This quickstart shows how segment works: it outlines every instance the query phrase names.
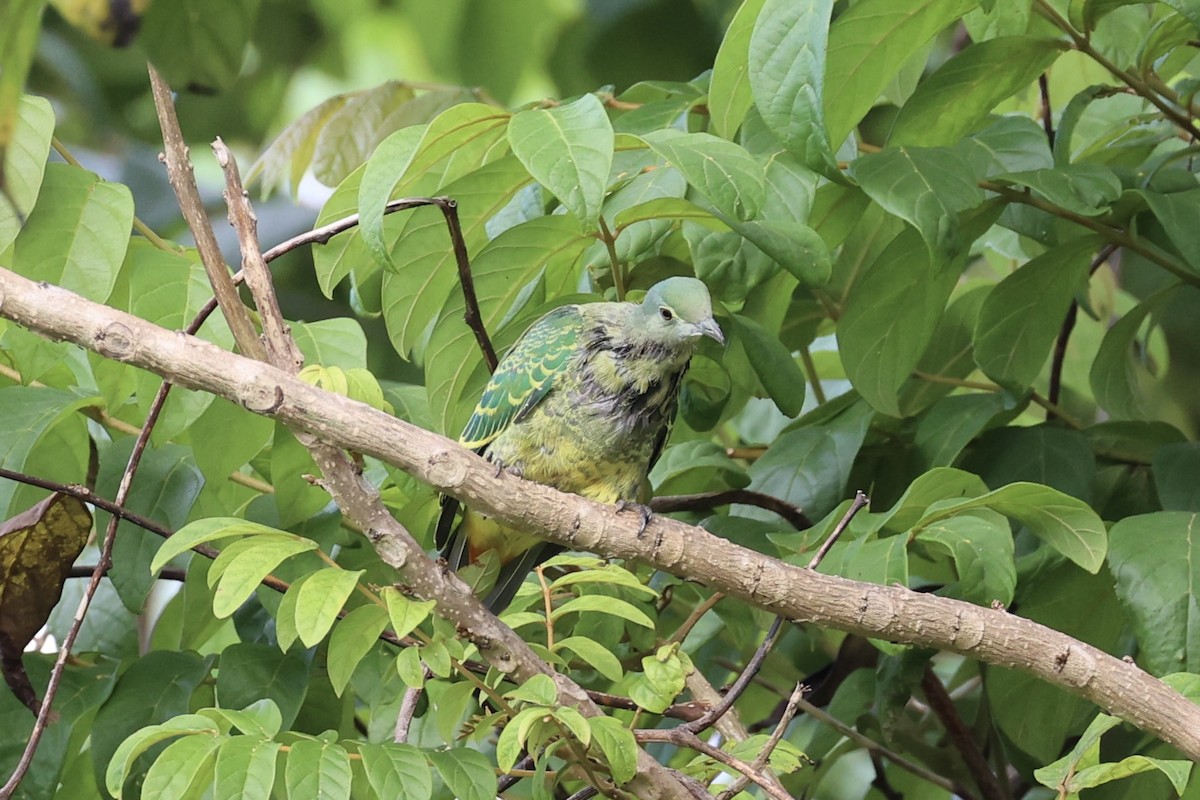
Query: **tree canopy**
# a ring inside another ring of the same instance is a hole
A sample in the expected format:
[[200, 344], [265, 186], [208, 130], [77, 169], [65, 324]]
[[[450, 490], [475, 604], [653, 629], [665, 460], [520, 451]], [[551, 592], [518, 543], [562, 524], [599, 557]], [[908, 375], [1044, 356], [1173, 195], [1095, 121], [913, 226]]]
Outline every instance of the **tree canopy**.
[[[10, 0], [0, 8], [0, 468], [0, 719], [0, 798], [681, 798], [1200, 798], [1200, 651], [1193, 643], [1200, 494], [1200, 184], [1197, 180], [1200, 7], [1186, 0], [677, 0], [394, 3], [260, 0]], [[537, 317], [562, 304], [631, 299], [674, 274], [705, 282], [728, 344], [702, 343], [683, 381], [673, 432], [652, 472], [651, 523], [496, 471], [455, 443], [495, 361]], [[532, 574], [499, 619], [473, 597], [485, 571], [449, 572], [433, 550], [441, 494], [566, 547]]]

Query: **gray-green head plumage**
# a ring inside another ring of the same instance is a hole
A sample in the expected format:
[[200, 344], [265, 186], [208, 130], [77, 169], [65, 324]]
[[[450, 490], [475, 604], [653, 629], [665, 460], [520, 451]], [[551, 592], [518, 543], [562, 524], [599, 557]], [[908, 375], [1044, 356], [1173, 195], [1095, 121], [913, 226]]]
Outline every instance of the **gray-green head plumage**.
[[722, 332], [713, 317], [710, 295], [705, 284], [696, 278], [684, 277], [672, 277], [659, 282], [650, 288], [639, 308], [644, 332], [654, 339], [675, 345], [694, 344], [700, 337], [707, 336], [724, 345], [725, 340]]

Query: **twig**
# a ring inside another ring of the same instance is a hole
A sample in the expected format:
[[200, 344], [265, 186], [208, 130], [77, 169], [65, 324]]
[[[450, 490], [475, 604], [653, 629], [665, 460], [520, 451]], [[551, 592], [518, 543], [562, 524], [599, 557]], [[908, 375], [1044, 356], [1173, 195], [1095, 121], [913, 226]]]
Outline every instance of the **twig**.
[[[1003, 387], [993, 383], [963, 379], [918, 370], [913, 370], [912, 376], [918, 379], [934, 383], [972, 389], [994, 393], [1005, 391]], [[1070, 427], [1082, 431], [1086, 426], [1066, 413], [1060, 406], [1052, 402], [1035, 391], [1030, 391], [1028, 396], [1030, 401], [1055, 414], [1056, 418], [1060, 419]]]
[[964, 800], [974, 800], [974, 795], [956, 782], [934, 772], [921, 765], [907, 759], [868, 737], [802, 698], [796, 704], [799, 710], [834, 729], [840, 734], [872, 753], [877, 753], [900, 768], [930, 783], [957, 795]]
[[615, 248], [615, 239], [602, 215], [598, 219], [601, 238], [605, 245], [610, 262], [610, 267], [617, 299], [623, 301], [625, 297], [626, 291], [624, 276], [620, 261]]
[[[255, 303], [263, 329], [262, 342], [266, 352], [266, 361], [294, 374], [299, 371], [303, 358], [281, 313], [268, 268], [260, 249], [257, 233], [257, 219], [241, 181], [236, 160], [219, 136], [211, 145], [215, 156], [225, 175], [224, 197], [230, 223], [236, 232], [242, 257], [241, 273]], [[226, 272], [222, 271], [223, 277], [228, 277]]]
[[[103, 575], [111, 565], [111, 557], [120, 517], [112, 515], [106, 530], [99, 559], [92, 572], [71, 624], [57, 654], [32, 731], [16, 767], [0, 791], [0, 800], [9, 800], [32, 764], [33, 758], [49, 720], [52, 704], [60, 685], [67, 661]], [[122, 476], [114, 502], [118, 506], [124, 506], [132, 486], [132, 482], [152, 431], [167, 398], [172, 384], [164, 378], [148, 410], [146, 421], [134, 445]]]
[[[162, 569], [158, 575], [158, 579], [182, 582], [186, 580], [186, 571], [182, 569], [167, 567]], [[67, 577], [71, 579], [86, 578], [90, 577], [96, 566], [80, 565], [82, 566], [72, 566], [68, 572]], [[108, 572], [106, 568], [103, 573], [106, 577]]]
[[548, 650], [553, 651], [554, 645], [554, 633], [553, 610], [552, 595], [550, 585], [545, 576], [543, 566], [539, 565], [535, 568], [535, 572], [542, 590], [545, 615], [545, 627], [547, 640], [546, 645]]
[[706, 510], [721, 506], [733, 504], [751, 505], [771, 511], [777, 514], [798, 530], [805, 530], [811, 527], [812, 523], [800, 507], [776, 497], [748, 489], [731, 489], [726, 490], [686, 495], [677, 495], [652, 498], [650, 504], [651, 510], [662, 513], [681, 511]]
[[[1050, 403], [1057, 407], [1060, 402], [1062, 373], [1069, 339], [1077, 320], [1079, 306], [1076, 300], [1072, 299], [1054, 346], [1052, 358], [1047, 399]], [[1117, 245], [1109, 243], [1102, 248], [1093, 260], [1089, 269], [1090, 276], [1117, 250]], [[1051, 421], [1058, 417], [1055, 410], [1047, 409], [1046, 420]]]
[[[768, 767], [770, 756], [781, 740], [788, 726], [798, 710], [797, 701], [802, 698], [805, 690], [802, 684], [797, 683], [788, 699], [782, 716], [769, 738], [751, 766], [755, 771], [760, 772]], [[751, 778], [744, 774], [717, 796], [717, 800], [730, 800], [747, 786]]]
[[459, 278], [465, 301], [464, 321], [472, 331], [490, 372], [494, 372], [498, 364], [498, 359], [486, 330], [483, 324], [470, 268], [469, 259], [457, 211], [457, 202], [451, 198], [438, 197], [433, 199], [443, 214], [448, 228], [459, 274]]
[[1041, 101], [1040, 114], [1048, 142], [1049, 148], [1053, 150], [1055, 143], [1055, 132], [1053, 124], [1052, 111], [1048, 82], [1048, 74], [1044, 72], [1039, 75], [1038, 82]]
[[518, 761], [509, 772], [499, 776], [497, 787], [497, 792], [502, 793], [510, 788], [520, 781], [525, 776], [524, 773], [533, 768], [535, 762], [532, 756], [526, 755]]
[[760, 669], [769, 651], [777, 639], [782, 628], [784, 617], [776, 617], [768, 631], [766, 636], [737, 679], [723, 697], [721, 703], [707, 712], [701, 718], [678, 727], [694, 734], [698, 733], [713, 725], [718, 719], [728, 711], [749, 685]]
[[904, 800], [904, 795], [894, 788], [891, 784], [886, 773], [882, 757], [877, 751], [871, 750], [869, 754], [875, 774], [872, 784], [883, 796], [887, 800]]
[[1005, 800], [997, 778], [970, 731], [962, 719], [943, 685], [930, 666], [927, 666], [922, 677], [921, 685], [930, 707], [941, 722], [954, 745], [959, 751], [985, 800]]
[[200, 198], [176, 113], [170, 87], [152, 65], [148, 65], [152, 92], [164, 141], [163, 163], [167, 166], [168, 177], [179, 203], [180, 208], [192, 234], [218, 303], [244, 355], [262, 361], [265, 355], [247, 311], [241, 301], [223, 258]]
[[837, 524], [832, 532], [814, 555], [807, 565], [808, 569], [813, 570], [818, 566], [855, 516], [862, 508], [869, 504], [870, 500], [863, 491], [858, 490], [852, 503], [843, 517]]
[[800, 352], [801, 362], [812, 389], [814, 398], [819, 405], [823, 405], [827, 400], [814, 360], [808, 346], [806, 345], [800, 348]]
[[758, 785], [774, 800], [795, 800], [777, 784], [767, 779], [760, 770], [756, 770], [752, 765], [709, 744], [684, 726], [671, 729], [643, 729], [634, 731], [635, 737], [639, 742], [662, 742], [688, 748], [704, 754], [726, 767], [736, 771]]
[[[421, 696], [424, 690], [423, 686], [409, 687], [405, 690], [394, 729], [393, 742], [401, 744], [407, 743], [412, 722]], [[428, 666], [422, 664], [422, 670], [425, 681], [429, 679], [432, 674]]]
[[723, 593], [715, 592], [696, 606], [685, 620], [673, 634], [667, 639], [667, 643], [676, 642], [683, 642], [692, 629], [706, 613], [714, 607], [724, 597]]

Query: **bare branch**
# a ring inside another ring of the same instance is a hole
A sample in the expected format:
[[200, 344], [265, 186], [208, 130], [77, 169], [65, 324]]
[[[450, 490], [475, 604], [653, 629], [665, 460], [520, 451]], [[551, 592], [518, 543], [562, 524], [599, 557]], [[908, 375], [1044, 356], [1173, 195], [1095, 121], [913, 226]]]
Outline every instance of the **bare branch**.
[[945, 688], [930, 666], [926, 666], [922, 679], [921, 685], [930, 707], [946, 729], [947, 733], [962, 757], [985, 800], [1006, 800], [1000, 784], [974, 738], [973, 734], [962, 719]]
[[777, 514], [798, 530], [806, 530], [813, 525], [801, 508], [779, 498], [756, 491], [744, 489], [732, 489], [696, 494], [655, 497], [650, 500], [651, 510], [662, 513], [681, 511], [707, 510], [726, 505], [734, 504], [751, 505], [771, 511]]
[[861, 490], [856, 492], [854, 500], [843, 517], [837, 524], [832, 532], [807, 565], [807, 569], [814, 570], [825, 557], [858, 512], [871, 501]]
[[640, 742], [664, 742], [681, 747], [686, 747], [708, 756], [724, 766], [736, 771], [763, 789], [769, 797], [775, 800], [795, 800], [776, 782], [768, 779], [761, 771], [744, 761], [711, 745], [683, 726], [665, 730], [653, 729], [635, 730], [635, 738]]
[[[802, 698], [805, 690], [802, 684], [797, 683], [788, 699], [780, 720], [752, 765], [753, 769], [760, 772], [767, 767], [771, 755], [778, 745], [786, 731], [798, 708], [797, 703]], [[738, 794], [749, 782], [749, 777], [744, 775], [717, 796], [717, 800], [730, 800]]]
[[777, 617], [773, 622], [766, 636], [737, 679], [724, 696], [721, 703], [699, 719], [680, 726], [693, 733], [698, 733], [711, 726], [724, 714], [728, 711], [749, 685], [760, 669], [770, 649], [777, 639], [782, 628], [784, 617]]

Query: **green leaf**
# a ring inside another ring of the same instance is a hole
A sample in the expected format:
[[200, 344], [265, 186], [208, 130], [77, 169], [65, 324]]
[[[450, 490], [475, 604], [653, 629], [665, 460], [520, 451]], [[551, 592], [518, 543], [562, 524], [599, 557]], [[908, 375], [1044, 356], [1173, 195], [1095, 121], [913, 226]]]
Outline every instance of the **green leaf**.
[[1200, 271], [1200, 234], [1195, 223], [1197, 216], [1200, 212], [1200, 187], [1186, 191], [1166, 194], [1144, 190], [1137, 192], [1145, 199], [1155, 217], [1159, 220], [1171, 242], [1189, 265]]
[[505, 693], [505, 697], [511, 700], [546, 706], [550, 706], [556, 703], [558, 694], [556, 686], [552, 677], [546, 674], [535, 674], [515, 689]]
[[307, 364], [341, 369], [352, 375], [354, 371], [364, 369], [367, 365], [367, 337], [360, 322], [352, 318], [336, 318], [309, 322], [291, 322], [292, 334]]
[[301, 553], [317, 550], [317, 542], [299, 537], [271, 537], [243, 539], [228, 546], [217, 559], [208, 577], [210, 587], [219, 579], [213, 599], [213, 614], [219, 618], [226, 618], [234, 613], [258, 587], [264, 578], [272, 572], [285, 560]]
[[987, 493], [987, 486], [979, 476], [962, 470], [942, 467], [933, 469], [917, 477], [889, 510], [879, 515], [877, 526], [885, 530], [897, 533], [909, 531], [924, 515], [929, 506], [940, 501], [976, 497]]
[[384, 237], [384, 211], [396, 185], [401, 182], [406, 171], [416, 153], [426, 131], [423, 126], [411, 126], [392, 133], [379, 144], [365, 165], [358, 191], [358, 204], [360, 217], [359, 234], [368, 251], [382, 268], [396, 270], [389, 244]]
[[825, 71], [824, 91], [825, 119], [830, 141], [838, 145], [848, 136], [894, 78], [896, 67], [917, 53], [937, 34], [977, 5], [976, 0], [860, 0], [838, 16], [829, 29]]
[[748, 55], [749, 80], [755, 104], [767, 126], [803, 164], [833, 180], [843, 180], [835, 161], [824, 119], [824, 102], [827, 40], [833, 0], [797, 3], [786, 0], [766, 0], [754, 24]]
[[497, 794], [497, 779], [487, 758], [477, 751], [462, 748], [448, 750], [427, 752], [426, 756], [454, 796], [460, 800], [494, 800]]
[[330, 639], [328, 654], [329, 681], [340, 697], [359, 663], [376, 644], [380, 635], [388, 624], [389, 618], [386, 610], [376, 605], [368, 604], [353, 610], [337, 623]]
[[293, 197], [297, 197], [300, 183], [312, 160], [319, 135], [329, 122], [346, 104], [353, 96], [342, 94], [329, 98], [303, 114], [288, 126], [261, 154], [247, 171], [244, 182], [248, 186], [261, 175], [263, 200], [269, 196], [271, 189], [285, 181]]
[[607, 760], [613, 778], [618, 785], [626, 783], [636, 775], [638, 749], [633, 733], [618, 720], [608, 716], [588, 717], [587, 722], [592, 732], [592, 738]]
[[395, 588], [389, 586], [382, 589], [382, 595], [385, 602], [394, 633], [398, 637], [406, 636], [428, 617], [436, 605], [435, 601], [418, 601], [404, 595]]
[[1068, 782], [1069, 790], [1073, 792], [1094, 787], [1142, 773], [1157, 770], [1167, 777], [1175, 789], [1181, 796], [1187, 786], [1193, 765], [1192, 761], [1159, 759], [1141, 755], [1133, 755], [1114, 763], [1102, 763], [1080, 769]]
[[943, 550], [953, 561], [958, 580], [959, 595], [962, 599], [988, 607], [996, 600], [1008, 607], [1012, 602], [1017, 580], [1014, 558], [1013, 537], [1008, 523], [1001, 515], [986, 509], [977, 509], [956, 516], [934, 522], [920, 529], [914, 541]]
[[244, 709], [238, 710], [230, 708], [216, 708], [202, 709], [201, 713], [220, 723], [227, 722], [247, 736], [269, 739], [277, 735], [282, 728], [283, 719], [281, 710], [270, 697], [254, 701]]
[[852, 163], [850, 172], [867, 194], [888, 212], [900, 217], [917, 229], [934, 255], [956, 255], [967, 243], [960, 234], [957, 217], [959, 213], [983, 203], [984, 192], [978, 187], [970, 165], [956, 148], [931, 148], [899, 147], [860, 157]]
[[[393, 246], [398, 270], [385, 272], [382, 288], [383, 313], [393, 345], [400, 354], [408, 354], [421, 338], [427, 326], [436, 319], [458, 282], [458, 272], [444, 218], [438, 210], [426, 208], [413, 212], [406, 222], [402, 233]], [[529, 174], [516, 158], [506, 157], [487, 165], [440, 189], [440, 193], [458, 200], [463, 237], [469, 252], [477, 251], [487, 240], [485, 222], [506, 205], [515, 193], [530, 181]]]
[[731, 20], [715, 59], [708, 97], [708, 105], [711, 123], [716, 134], [726, 139], [732, 139], [753, 102], [749, 77], [749, 65], [748, 60], [751, 38], [757, 18], [766, 0], [744, 0]]
[[723, 214], [733, 220], [749, 220], [757, 216], [765, 200], [764, 173], [762, 167], [744, 148], [706, 133], [685, 133], [675, 130], [659, 130], [641, 137], [655, 153], [681, 172], [692, 187], [710, 202]]
[[281, 746], [279, 742], [258, 740], [247, 736], [231, 737], [223, 743], [217, 757], [213, 790], [213, 800], [264, 800], [270, 799], [276, 778], [276, 761]]
[[629, 602], [616, 598], [600, 595], [586, 595], [572, 599], [556, 608], [550, 618], [556, 621], [568, 614], [578, 612], [597, 612], [621, 618], [633, 623], [654, 630], [654, 623], [645, 613]]
[[806, 378], [793, 356], [781, 342], [778, 336], [773, 335], [757, 322], [741, 315], [734, 315], [734, 326], [737, 336], [743, 340], [743, 346], [751, 365], [767, 393], [782, 414], [789, 417], [798, 417], [803, 406], [806, 387]]
[[120, 744], [106, 761], [105, 785], [109, 792], [116, 797], [122, 797], [122, 788], [129, 775], [129, 771], [136, 758], [152, 746], [167, 739], [183, 735], [197, 735], [206, 738], [214, 737], [220, 733], [212, 720], [197, 714], [190, 714], [176, 717], [163, 724], [144, 727], [134, 732]]
[[1120, 196], [1122, 189], [1120, 180], [1108, 167], [1091, 162], [1080, 162], [1055, 167], [993, 176], [993, 180], [1027, 187], [1046, 200], [1069, 211], [1086, 216], [1096, 216], [1107, 213]]
[[748, 222], [733, 223], [733, 229], [807, 286], [824, 286], [830, 281], [832, 269], [832, 258], [824, 241], [816, 231], [798, 222], [753, 220]]
[[542, 707], [530, 707], [520, 711], [506, 724], [497, 740], [496, 749], [497, 767], [503, 772], [510, 772], [520, 758], [522, 750], [526, 747], [527, 737], [531, 730], [540, 723], [548, 722], [551, 716], [550, 709]]
[[1109, 562], [1116, 584], [1117, 595], [1132, 619], [1139, 646], [1139, 659], [1152, 674], [1159, 675], [1180, 671], [1200, 671], [1200, 617], [1194, 599], [1200, 592], [1200, 576], [1192, 566], [1200, 556], [1200, 517], [1190, 512], [1161, 512], [1125, 518], [1112, 526]]
[[346, 601], [357, 586], [358, 579], [366, 570], [346, 570], [338, 568], [326, 568], [312, 574], [301, 588], [297, 596], [295, 616], [297, 633], [302, 643], [308, 647], [314, 646], [322, 640], [329, 631]]
[[[237, 642], [228, 646], [220, 654], [220, 669], [216, 680], [217, 696], [221, 704], [227, 708], [251, 708], [266, 701], [279, 712], [278, 729], [286, 729], [293, 724], [305, 700], [310, 678], [310, 668], [305, 656], [281, 652], [279, 648], [263, 643]], [[273, 727], [276, 723], [263, 721], [261, 724]]]
[[630, 698], [642, 708], [657, 714], [666, 710], [686, 686], [686, 677], [691, 668], [690, 660], [685, 662], [677, 652], [662, 653], [660, 648], [660, 653], [642, 658], [642, 673], [637, 677], [629, 688]]
[[327, 798], [331, 800], [350, 800], [352, 775], [350, 760], [346, 751], [341, 745], [307, 739], [299, 739], [291, 745], [284, 771], [285, 784], [289, 797]]
[[[14, 213], [9, 201], [21, 202], [9, 182], [9, 153], [19, 145], [16, 137], [22, 111], [22, 93], [35, 53], [43, 10], [46, 4], [44, 0], [13, 0], [0, 7], [0, 207], [7, 213]], [[15, 209], [15, 219], [28, 213], [28, 206]], [[0, 251], [6, 248], [7, 243], [0, 243]], [[0, 216], [0, 227], [4, 220]]]
[[409, 745], [396, 743], [378, 744], [359, 743], [358, 749], [369, 784], [379, 797], [397, 800], [424, 800], [432, 795], [433, 786], [432, 773], [423, 753], [417, 748]]
[[596, 229], [613, 161], [614, 134], [604, 106], [594, 94], [586, 94], [573, 102], [546, 109], [530, 109], [515, 115], [508, 124], [508, 139], [513, 152], [533, 177], [550, 191], [579, 221], [584, 231]]
[[202, 735], [183, 736], [169, 745], [156, 759], [148, 771], [142, 786], [142, 794], [146, 797], [182, 798], [202, 795], [202, 789], [212, 782], [216, 753], [223, 742], [221, 737]]
[[233, 84], [241, 69], [245, 50], [255, 25], [259, 4], [257, 0], [164, 0], [151, 5], [142, 21], [140, 40], [145, 43], [150, 60], [177, 91], [189, 88], [213, 91], [227, 88]]
[[1024, 524], [1036, 535], [1052, 547], [1089, 572], [1096, 573], [1103, 564], [1108, 544], [1108, 535], [1103, 522], [1086, 503], [1046, 486], [1023, 482], [1013, 483], [973, 499], [941, 505], [917, 523], [917, 527], [923, 527], [935, 522], [949, 518], [962, 511], [978, 508], [989, 508]]
[[659, 597], [658, 592], [640, 582], [636, 576], [628, 570], [620, 566], [613, 564], [604, 563], [597, 567], [570, 572], [554, 580], [550, 586], [551, 591], [567, 586], [589, 583], [600, 583], [619, 586], [627, 588], [650, 597]]
[[[32, 96], [13, 97], [11, 109], [16, 114], [11, 132], [6, 141], [0, 136], [0, 167], [8, 197], [0, 193], [0, 252], [4, 251], [17, 237], [22, 218], [27, 217], [35, 206], [42, 183], [55, 122], [55, 116], [49, 102], [44, 98]], [[28, 14], [30, 5], [40, 8], [40, 3], [28, 1], [6, 5], [4, 14], [17, 11]], [[17, 30], [16, 26], [10, 28], [0, 25], [0, 29], [11, 33]], [[3, 48], [5, 55], [12, 55], [15, 51]], [[4, 68], [3, 74], [7, 77], [15, 75]], [[16, 210], [10, 204], [10, 199], [17, 203]], [[0, 101], [0, 109], [4, 108], [7, 101]]]
[[104, 181], [88, 171], [65, 164], [47, 164], [38, 202], [15, 240], [12, 264], [13, 270], [32, 280], [53, 283], [97, 302], [106, 300], [111, 292], [128, 245], [134, 210], [132, 196], [124, 185]]
[[[26, 465], [40, 456], [44, 449], [57, 450], [55, 440], [87, 450], [85, 421], [75, 412], [84, 407], [94, 405], [97, 400], [74, 393], [46, 387], [11, 386], [0, 388], [0, 407], [5, 410], [0, 416], [0, 466], [18, 472], [27, 472]], [[13, 481], [2, 481], [0, 485], [0, 512], [7, 517], [45, 496], [45, 491], [21, 492]], [[72, 483], [85, 480], [87, 464], [58, 455], [51, 466], [53, 475], [39, 470], [40, 477]]]
[[979, 435], [998, 414], [1011, 409], [1014, 405], [1012, 398], [1004, 392], [956, 395], [941, 400], [920, 417], [913, 442], [925, 468], [952, 466], [965, 447]]
[[1155, 377], [1148, 365], [1148, 348], [1138, 341], [1138, 335], [1147, 317], [1175, 293], [1176, 286], [1171, 286], [1151, 296], [1128, 312], [1106, 331], [1091, 367], [1089, 382], [1098, 404], [1116, 419], [1142, 419], [1148, 416]]
[[276, 536], [292, 539], [294, 535], [274, 528], [234, 517], [212, 517], [191, 523], [178, 530], [163, 543], [151, 564], [151, 570], [157, 572], [172, 559], [198, 545], [221, 539], [237, 536]]
[[227, 475], [243, 466], [262, 451], [271, 440], [275, 428], [271, 419], [252, 413], [247, 413], [245, 409], [221, 398], [215, 398], [199, 418], [190, 425], [192, 437], [192, 455], [201, 474], [215, 477]]
[[888, 140], [889, 145], [951, 146], [979, 125], [997, 104], [1029, 85], [1052, 63], [1064, 49], [1059, 40], [1012, 35], [980, 42], [962, 50], [919, 84], [898, 115]]
[[1066, 243], [1030, 260], [996, 285], [984, 300], [975, 331], [975, 361], [988, 376], [1002, 385], [1018, 389], [1028, 388], [1035, 381], [1049, 355], [1071, 301], [1087, 280], [1089, 263], [1097, 242], [1085, 236]]
[[1200, 486], [1194, 478], [1200, 473], [1200, 443], [1192, 442], [1180, 442], [1161, 446], [1154, 452], [1152, 465], [1153, 477], [1158, 496], [1164, 510], [1200, 511]]
[[563, 649], [571, 650], [581, 659], [586, 662], [605, 678], [615, 682], [620, 681], [623, 676], [623, 670], [620, 662], [610, 650], [594, 640], [580, 636], [572, 636], [555, 642], [554, 649], [555, 653]]

